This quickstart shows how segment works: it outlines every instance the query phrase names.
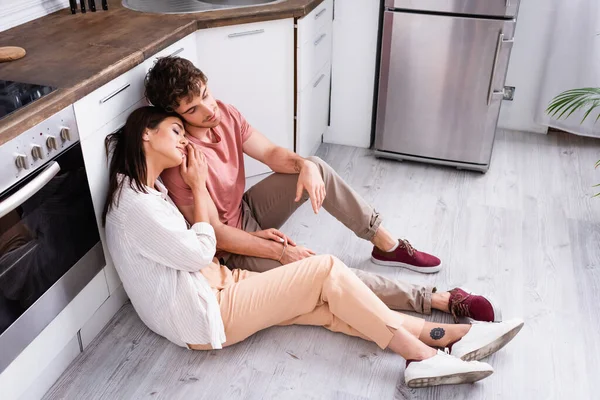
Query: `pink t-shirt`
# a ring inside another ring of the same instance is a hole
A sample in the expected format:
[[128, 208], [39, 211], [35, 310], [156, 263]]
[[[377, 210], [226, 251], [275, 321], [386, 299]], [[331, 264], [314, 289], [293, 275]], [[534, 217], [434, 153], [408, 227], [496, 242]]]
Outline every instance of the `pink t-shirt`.
[[[220, 220], [224, 223], [234, 227], [241, 228], [241, 207], [245, 186], [245, 175], [242, 144], [252, 135], [253, 130], [246, 120], [235, 107], [217, 101], [221, 116], [221, 123], [212, 130], [217, 139], [217, 143], [207, 143], [187, 134], [189, 140], [200, 147], [207, 159], [208, 171], [207, 187], [219, 213]], [[193, 196], [190, 188], [183, 180], [180, 173], [180, 167], [164, 170], [161, 176], [170, 196], [178, 206], [186, 206], [193, 205]]]

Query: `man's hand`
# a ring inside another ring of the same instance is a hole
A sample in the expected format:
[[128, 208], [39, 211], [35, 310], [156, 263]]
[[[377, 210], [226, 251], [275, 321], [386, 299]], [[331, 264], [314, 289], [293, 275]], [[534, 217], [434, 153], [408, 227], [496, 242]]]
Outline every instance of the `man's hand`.
[[297, 188], [295, 201], [298, 202], [300, 200], [304, 190], [306, 190], [309, 196], [315, 214], [317, 214], [323, 203], [326, 196], [325, 185], [317, 166], [312, 162], [305, 160], [298, 177]]
[[287, 247], [280, 261], [282, 265], [284, 265], [304, 259], [308, 257], [314, 256], [316, 253], [309, 249], [305, 247], [300, 245], [301, 246], [287, 246]]
[[282, 244], [292, 246], [296, 246], [296, 244], [293, 240], [283, 233], [276, 229], [272, 228], [268, 229], [254, 232], [249, 232], [251, 235], [265, 239], [275, 241]]

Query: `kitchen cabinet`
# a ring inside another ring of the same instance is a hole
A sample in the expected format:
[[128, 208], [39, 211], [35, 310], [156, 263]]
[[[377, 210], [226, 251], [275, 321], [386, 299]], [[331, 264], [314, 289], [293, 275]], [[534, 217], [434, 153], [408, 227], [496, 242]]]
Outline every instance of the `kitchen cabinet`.
[[381, 5], [379, 1], [367, 0], [354, 0], [350, 1], [335, 1], [335, 16], [333, 26], [331, 105], [330, 126], [323, 138], [325, 142], [366, 148], [370, 147], [373, 116], [374, 93], [375, 87], [380, 9]]
[[[208, 77], [208, 85], [216, 99], [235, 106], [255, 129], [262, 133], [275, 144], [291, 150], [294, 148], [294, 19], [278, 20], [199, 30], [197, 34], [198, 66]], [[271, 170], [264, 164], [245, 156], [246, 177], [267, 173]]]
[[328, 127], [329, 115], [331, 70], [333, 1], [327, 0], [318, 6], [309, 14], [298, 20], [297, 45], [297, 78], [296, 143], [296, 152], [303, 157], [313, 155], [317, 150]]

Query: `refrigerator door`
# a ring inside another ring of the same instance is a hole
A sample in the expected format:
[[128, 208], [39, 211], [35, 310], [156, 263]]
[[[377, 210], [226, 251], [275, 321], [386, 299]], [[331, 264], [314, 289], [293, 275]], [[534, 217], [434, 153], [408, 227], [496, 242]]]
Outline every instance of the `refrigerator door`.
[[515, 20], [497, 20], [396, 12], [385, 12], [382, 45], [375, 146], [378, 150], [443, 160], [484, 165], [489, 164], [498, 116], [503, 95], [503, 89], [514, 32]]
[[446, 13], [463, 14], [486, 16], [509, 17], [515, 17], [518, 11], [520, 0], [385, 0], [385, 8], [427, 11]]

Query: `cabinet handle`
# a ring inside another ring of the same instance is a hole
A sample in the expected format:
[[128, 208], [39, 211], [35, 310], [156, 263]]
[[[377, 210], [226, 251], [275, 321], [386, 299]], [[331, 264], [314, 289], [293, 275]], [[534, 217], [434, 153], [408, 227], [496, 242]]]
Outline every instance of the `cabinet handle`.
[[325, 12], [326, 12], [327, 8], [324, 8], [324, 9], [318, 12], [315, 16], [315, 20], [322, 16]]
[[315, 83], [313, 84], [313, 88], [316, 88], [320, 83], [325, 76], [325, 74], [321, 74], [321, 75]]
[[242, 32], [234, 33], [228, 35], [229, 38], [241, 37], [242, 36], [252, 35], [264, 33], [266, 31], [263, 29], [257, 29], [259, 30], [254, 30]]
[[499, 33], [493, 64], [492, 72], [489, 86], [488, 93], [487, 106], [491, 103], [494, 95], [503, 94], [503, 91], [499, 92], [494, 90], [493, 88], [497, 70], [497, 66], [503, 44], [504, 43], [514, 43], [514, 39], [504, 39], [504, 33]]
[[325, 38], [327, 34], [325, 33], [324, 33], [320, 35], [319, 38], [314, 41], [314, 46], [316, 46]]
[[117, 95], [125, 90], [130, 87], [130, 84], [127, 84], [110, 94], [104, 98], [100, 100], [100, 104], [102, 104], [108, 101]]
[[182, 51], [183, 53], [184, 48], [179, 48], [179, 49], [170, 54], [169, 57], [172, 57], [177, 55], [181, 53]]

